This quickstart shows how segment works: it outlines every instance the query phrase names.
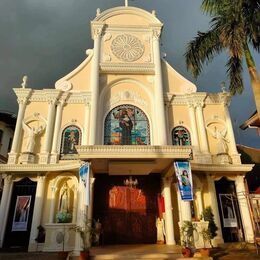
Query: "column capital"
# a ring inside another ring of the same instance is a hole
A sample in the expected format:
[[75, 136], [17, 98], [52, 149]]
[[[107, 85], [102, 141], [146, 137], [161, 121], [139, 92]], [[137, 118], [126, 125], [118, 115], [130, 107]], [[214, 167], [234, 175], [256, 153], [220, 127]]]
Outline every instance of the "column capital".
[[163, 184], [166, 185], [171, 185], [173, 181], [173, 176], [169, 176], [171, 177], [165, 177], [161, 178], [163, 179]]
[[10, 174], [3, 174], [2, 177], [4, 180], [4, 185], [9, 184], [10, 184], [13, 178], [14, 177]]
[[46, 176], [39, 175], [37, 176], [37, 180], [39, 183], [43, 183], [46, 179]]
[[152, 33], [153, 39], [154, 40], [159, 40], [159, 39], [161, 35], [162, 24], [155, 24], [151, 26]]
[[102, 22], [93, 21], [91, 22], [92, 32], [92, 37], [94, 40], [101, 37], [102, 33], [103, 33], [104, 23]]
[[20, 105], [25, 105], [27, 103], [30, 96], [32, 92], [32, 89], [26, 88], [15, 88], [14, 91], [17, 97], [17, 101], [19, 105], [22, 104]]
[[219, 97], [221, 102], [223, 103], [225, 107], [229, 107], [231, 102], [231, 97], [230, 93], [226, 92], [224, 93], [219, 93]]

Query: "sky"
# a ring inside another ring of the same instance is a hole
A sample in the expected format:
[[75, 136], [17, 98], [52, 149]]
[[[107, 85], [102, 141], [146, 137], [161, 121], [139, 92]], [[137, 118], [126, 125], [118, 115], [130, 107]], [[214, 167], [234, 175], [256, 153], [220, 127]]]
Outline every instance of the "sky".
[[[99, 8], [103, 11], [109, 8], [124, 5], [124, 0], [48, 0], [41, 1], [37, 0], [0, 0], [0, 109], [17, 113], [17, 104], [15, 95], [12, 88], [20, 87], [23, 75], [28, 75], [28, 87], [35, 89], [54, 88], [55, 82], [79, 65], [86, 57], [86, 50], [94, 47], [90, 32], [90, 21], [95, 18], [96, 9]], [[163, 33], [161, 39], [161, 51], [166, 54], [166, 60], [180, 73], [195, 84], [198, 90], [204, 92], [217, 92], [221, 91], [220, 85], [222, 81], [226, 81], [228, 86], [226, 74], [226, 54], [218, 55], [212, 63], [204, 67], [203, 73], [196, 81], [186, 69], [184, 54], [188, 43], [196, 34], [198, 30], [203, 31], [208, 30], [210, 17], [203, 14], [200, 9], [201, 0], [129, 0], [129, 5], [141, 8], [149, 11], [156, 10], [157, 16], [164, 24]], [[239, 126], [255, 112], [255, 106], [248, 74], [244, 65], [244, 81], [245, 89], [243, 95], [233, 97], [230, 107], [230, 111], [237, 143], [253, 147], [260, 148], [260, 139], [255, 129], [240, 130]], [[259, 72], [260, 70], [260, 62], [259, 53], [253, 53]]]

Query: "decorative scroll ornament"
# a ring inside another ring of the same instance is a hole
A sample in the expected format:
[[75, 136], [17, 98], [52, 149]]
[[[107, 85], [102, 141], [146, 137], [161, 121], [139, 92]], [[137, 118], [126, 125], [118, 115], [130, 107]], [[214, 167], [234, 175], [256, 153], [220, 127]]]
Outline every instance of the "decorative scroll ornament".
[[140, 40], [136, 37], [128, 34], [122, 34], [124, 35], [119, 35], [112, 41], [111, 48], [113, 54], [120, 60], [128, 62], [132, 62], [137, 60], [143, 55], [144, 51], [144, 46]]

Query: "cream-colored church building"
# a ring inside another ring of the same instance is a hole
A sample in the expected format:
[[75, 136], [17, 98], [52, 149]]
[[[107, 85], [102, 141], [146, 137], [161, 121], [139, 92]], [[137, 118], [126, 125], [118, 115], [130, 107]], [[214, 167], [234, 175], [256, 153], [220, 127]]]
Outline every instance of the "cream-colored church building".
[[[230, 94], [225, 91], [215, 94], [197, 91], [196, 86], [181, 75], [161, 57], [160, 40], [163, 25], [154, 12], [149, 12], [135, 7], [121, 6], [101, 12], [98, 8], [95, 19], [91, 23], [91, 34], [94, 48], [86, 51], [86, 59], [70, 73], [57, 81], [52, 89], [35, 90], [26, 86], [26, 76], [22, 86], [14, 89], [19, 106], [16, 126], [8, 164], [0, 166], [0, 171], [4, 179], [4, 185], [0, 208], [0, 247], [7, 248], [20, 247], [30, 251], [45, 251], [80, 250], [80, 239], [71, 228], [77, 224], [82, 224], [84, 216], [98, 220], [103, 225], [99, 244], [156, 244], [158, 235], [158, 218], [163, 216], [165, 231], [165, 244], [172, 245], [180, 243], [180, 231], [179, 227], [184, 220], [194, 221], [200, 226], [203, 222], [200, 217], [202, 212], [207, 206], [211, 206], [218, 229], [214, 244], [241, 240], [253, 241], [253, 230], [248, 206], [245, 196], [244, 176], [254, 165], [242, 165], [238, 154], [229, 112]], [[190, 202], [181, 200], [173, 165], [175, 161], [189, 161], [191, 165], [194, 200]], [[90, 162], [90, 204], [86, 214], [83, 201], [82, 188], [79, 181], [79, 167], [85, 162]], [[36, 241], [40, 224], [46, 231], [45, 241]], [[231, 211], [226, 215], [224, 207], [229, 204]]]

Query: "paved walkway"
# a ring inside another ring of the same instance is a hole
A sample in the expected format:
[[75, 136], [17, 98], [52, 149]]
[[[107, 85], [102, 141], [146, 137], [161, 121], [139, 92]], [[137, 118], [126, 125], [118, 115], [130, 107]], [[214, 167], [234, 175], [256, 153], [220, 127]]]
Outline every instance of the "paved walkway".
[[[181, 246], [151, 245], [123, 245], [121, 246], [112, 246], [94, 247], [91, 249], [91, 253], [92, 259], [100, 260], [103, 259], [115, 259], [119, 260], [130, 259], [146, 259], [144, 260], [153, 259], [159, 260], [168, 259], [184, 259], [181, 255]], [[260, 255], [257, 256], [256, 251], [254, 245], [242, 244], [238, 243], [236, 244], [226, 244], [222, 247], [212, 249], [212, 255], [213, 259], [220, 260], [260, 260]], [[41, 252], [35, 253], [26, 253], [18, 252], [14, 253], [0, 252], [0, 260], [16, 260], [20, 259], [33, 260], [57, 260], [61, 259], [57, 253], [45, 253]], [[189, 258], [194, 260], [196, 258]]]

